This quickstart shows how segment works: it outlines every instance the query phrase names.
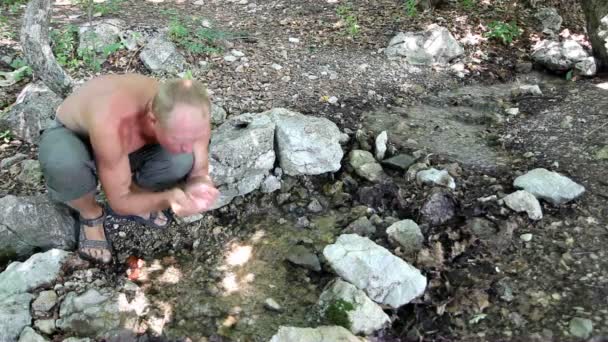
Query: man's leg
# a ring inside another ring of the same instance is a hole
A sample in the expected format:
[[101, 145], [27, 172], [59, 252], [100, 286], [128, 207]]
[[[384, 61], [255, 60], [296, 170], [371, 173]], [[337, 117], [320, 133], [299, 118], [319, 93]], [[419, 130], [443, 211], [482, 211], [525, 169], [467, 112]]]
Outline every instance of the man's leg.
[[[95, 192], [97, 185], [97, 178], [94, 172], [94, 164], [88, 146], [72, 132], [66, 128], [60, 126], [47, 129], [43, 134], [40, 141], [39, 156], [40, 163], [50, 197], [66, 204], [78, 211], [81, 218], [85, 220], [92, 220], [102, 217], [103, 210], [95, 199]], [[82, 249], [82, 252], [100, 261], [107, 262], [111, 261], [111, 252], [108, 248], [104, 248], [105, 237], [102, 219], [90, 225], [82, 225], [86, 239], [97, 241]]]
[[[156, 143], [155, 145], [148, 145], [135, 152], [130, 155], [131, 166], [134, 173], [135, 188], [139, 187], [146, 190], [158, 191], [168, 189], [177, 185], [186, 178], [192, 169], [194, 160], [192, 153], [178, 154], [171, 154]], [[161, 213], [159, 213], [155, 222], [160, 225], [164, 225], [168, 219]]]

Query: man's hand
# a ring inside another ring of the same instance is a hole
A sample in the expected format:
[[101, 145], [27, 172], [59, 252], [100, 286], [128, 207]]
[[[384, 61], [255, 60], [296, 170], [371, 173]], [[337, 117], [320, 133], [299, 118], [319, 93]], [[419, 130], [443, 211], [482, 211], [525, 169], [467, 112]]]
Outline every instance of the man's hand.
[[219, 196], [219, 191], [215, 188], [211, 182], [203, 178], [194, 178], [188, 182], [185, 188], [185, 193], [194, 201], [196, 206], [200, 212], [209, 210], [213, 205]]
[[176, 215], [182, 217], [193, 215], [200, 212], [197, 204], [195, 200], [189, 195], [181, 189], [176, 188], [171, 190], [169, 202], [171, 208]]

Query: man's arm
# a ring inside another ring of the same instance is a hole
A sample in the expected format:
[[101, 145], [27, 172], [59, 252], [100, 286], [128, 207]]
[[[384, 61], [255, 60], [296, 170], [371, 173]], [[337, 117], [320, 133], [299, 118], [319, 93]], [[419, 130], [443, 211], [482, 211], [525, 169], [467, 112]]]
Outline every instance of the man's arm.
[[108, 123], [99, 123], [98, 125], [106, 125], [105, 128], [101, 128], [93, 129], [90, 133], [90, 138], [96, 161], [97, 172], [102, 186], [108, 199], [109, 203], [113, 210], [120, 214], [127, 215], [140, 215], [156, 211], [164, 210], [170, 206], [175, 190], [170, 190], [162, 192], [131, 192], [131, 186], [132, 178], [128, 154], [122, 143], [123, 139], [121, 139], [117, 129], [113, 130], [107, 127]]

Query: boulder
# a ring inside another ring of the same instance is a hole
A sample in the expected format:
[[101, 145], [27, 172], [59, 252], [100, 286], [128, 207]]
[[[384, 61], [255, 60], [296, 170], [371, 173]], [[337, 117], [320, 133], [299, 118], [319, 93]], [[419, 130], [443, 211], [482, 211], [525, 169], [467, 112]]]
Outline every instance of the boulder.
[[541, 8], [535, 15], [535, 17], [538, 21], [540, 30], [544, 33], [552, 35], [559, 33], [563, 20], [559, 14], [556, 8], [552, 7], [547, 7], [545, 8]]
[[79, 27], [79, 43], [78, 48], [81, 49], [93, 50], [99, 54], [103, 53], [105, 48], [110, 45], [117, 43], [121, 41], [121, 34], [122, 28], [126, 26], [126, 24], [123, 20], [115, 19], [101, 19], [103, 20], [94, 21], [90, 23], [86, 22]]
[[377, 182], [381, 180], [386, 176], [381, 166], [370, 152], [362, 150], [353, 150], [349, 155], [349, 162], [359, 176], [371, 182]]
[[184, 57], [177, 49], [174, 43], [170, 41], [162, 34], [151, 39], [145, 46], [140, 55], [140, 59], [148, 69], [154, 73], [163, 73], [176, 74], [182, 71], [186, 67], [187, 63]]
[[369, 239], [355, 234], [342, 234], [335, 243], [325, 247], [323, 254], [335, 272], [342, 278], [366, 293], [375, 302], [397, 308], [408, 303], [423, 294], [427, 283], [426, 277], [422, 275], [420, 271], [403, 260], [395, 256], [386, 249], [378, 245]]
[[520, 190], [515, 192], [504, 197], [504, 201], [507, 206], [513, 210], [517, 212], [526, 212], [531, 220], [539, 220], [543, 218], [542, 210], [540, 204], [534, 195], [524, 190]]
[[[593, 68], [586, 64], [594, 63], [594, 59], [589, 59], [589, 54], [579, 43], [572, 39], [569, 39], [561, 42], [549, 40], [545, 40], [536, 45], [533, 50], [532, 57], [534, 61], [550, 70], [558, 72], [564, 72], [573, 69], [580, 62], [586, 63], [584, 66], [584, 70], [588, 73]], [[581, 69], [583, 67], [581, 63]]]
[[413, 221], [408, 219], [396, 222], [387, 228], [386, 232], [390, 240], [400, 245], [406, 254], [417, 252], [421, 249], [424, 241], [424, 237], [418, 225]]
[[31, 324], [30, 303], [33, 298], [33, 295], [26, 293], [18, 293], [4, 298], [0, 293], [0, 341], [5, 342], [17, 342], [20, 335], [23, 329]]
[[348, 330], [340, 326], [322, 326], [315, 328], [306, 328], [294, 327], [280, 326], [278, 332], [271, 338], [269, 342], [348, 342], [364, 342], [364, 339], [356, 337]]
[[210, 175], [221, 194], [213, 209], [221, 207], [231, 202], [234, 197], [245, 195], [259, 188], [263, 181], [273, 168], [275, 163], [274, 141], [275, 125], [267, 115], [245, 114], [231, 118], [215, 130], [212, 134], [209, 150]]
[[0, 199], [0, 258], [7, 258], [15, 255], [22, 256], [29, 255], [36, 247], [46, 250], [53, 248], [57, 248], [69, 250], [76, 246], [76, 231], [75, 221], [68, 207], [51, 201], [44, 195], [20, 197], [8, 195]]
[[340, 169], [343, 152], [339, 141], [341, 133], [336, 125], [328, 119], [305, 115], [282, 108], [277, 108], [264, 112], [276, 125], [276, 138], [277, 152], [280, 166], [286, 175], [316, 175], [331, 172], [335, 172]]
[[464, 54], [464, 49], [460, 44], [447, 29], [436, 24], [432, 24], [427, 27], [425, 31], [415, 32], [399, 33], [389, 42], [389, 46], [385, 49], [385, 53], [389, 58], [404, 57], [408, 63], [415, 65], [430, 65], [436, 63], [445, 64]]
[[4, 113], [0, 114], [0, 130], [9, 129], [14, 136], [27, 142], [33, 144], [37, 144], [40, 139], [41, 132], [50, 126], [55, 116], [55, 110], [61, 104], [62, 99], [41, 82], [29, 83], [21, 92], [18, 96], [15, 103], [7, 109]]
[[525, 190], [533, 195], [538, 199], [543, 199], [555, 205], [561, 205], [580, 197], [585, 192], [585, 188], [581, 185], [576, 183], [569, 178], [543, 168], [538, 168], [530, 171], [524, 175], [517, 177], [514, 181], [514, 187]]

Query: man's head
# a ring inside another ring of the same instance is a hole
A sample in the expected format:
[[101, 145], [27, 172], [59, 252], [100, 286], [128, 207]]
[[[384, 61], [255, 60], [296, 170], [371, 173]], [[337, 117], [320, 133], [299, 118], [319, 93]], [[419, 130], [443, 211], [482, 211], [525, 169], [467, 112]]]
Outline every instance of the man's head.
[[155, 134], [160, 144], [172, 153], [192, 153], [193, 144], [202, 137], [209, 129], [209, 120], [211, 105], [206, 90], [202, 84], [194, 80], [187, 80], [177, 79], [161, 83], [157, 93], [152, 101], [149, 116], [151, 120]]

